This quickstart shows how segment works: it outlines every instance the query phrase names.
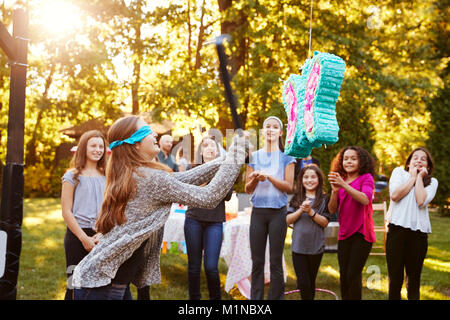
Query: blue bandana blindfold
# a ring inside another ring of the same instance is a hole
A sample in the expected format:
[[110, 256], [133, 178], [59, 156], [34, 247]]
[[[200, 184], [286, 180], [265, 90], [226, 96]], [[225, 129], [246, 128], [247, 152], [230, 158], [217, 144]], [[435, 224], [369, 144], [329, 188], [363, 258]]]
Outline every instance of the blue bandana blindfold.
[[134, 144], [141, 141], [147, 136], [153, 132], [150, 127], [151, 126], [145, 125], [147, 126], [143, 126], [128, 138], [124, 140], [117, 140], [113, 142], [108, 146], [112, 151], [112, 149], [125, 143], [130, 144]]

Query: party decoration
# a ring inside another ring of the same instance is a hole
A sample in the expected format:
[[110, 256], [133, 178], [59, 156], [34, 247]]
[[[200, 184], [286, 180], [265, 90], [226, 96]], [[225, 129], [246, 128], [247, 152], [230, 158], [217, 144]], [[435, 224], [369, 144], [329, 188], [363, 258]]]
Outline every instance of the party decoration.
[[292, 156], [300, 158], [304, 158], [310, 155], [313, 149], [322, 146], [322, 144], [335, 144], [338, 140], [339, 127], [337, 121], [335, 108], [339, 95], [345, 71], [345, 62], [339, 57], [332, 54], [315, 51], [314, 55], [311, 59], [307, 59], [302, 69], [302, 75], [291, 74], [288, 79], [284, 82], [283, 91], [283, 102], [288, 120], [287, 133], [285, 147], [285, 153]]

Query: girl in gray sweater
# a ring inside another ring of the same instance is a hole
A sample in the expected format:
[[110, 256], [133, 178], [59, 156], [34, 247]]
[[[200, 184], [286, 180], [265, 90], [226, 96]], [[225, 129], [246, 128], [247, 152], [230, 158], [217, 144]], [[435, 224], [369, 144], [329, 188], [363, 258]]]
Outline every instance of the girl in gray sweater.
[[[212, 208], [216, 207], [234, 183], [245, 160], [245, 152], [243, 138], [231, 146], [225, 158], [220, 158], [185, 172], [173, 173], [164, 165], [153, 161], [159, 150], [156, 141], [156, 136], [144, 120], [135, 116], [128, 116], [115, 122], [108, 132], [111, 154], [106, 170], [106, 183], [103, 205], [96, 225], [97, 231], [102, 234], [97, 245], [91, 251], [74, 269], [73, 282], [75, 289], [75, 299], [131, 299], [128, 284], [132, 283], [139, 288], [159, 283], [161, 278], [159, 260], [163, 226], [167, 219], [173, 202], [195, 207]], [[200, 184], [210, 182], [205, 186], [200, 188]]]

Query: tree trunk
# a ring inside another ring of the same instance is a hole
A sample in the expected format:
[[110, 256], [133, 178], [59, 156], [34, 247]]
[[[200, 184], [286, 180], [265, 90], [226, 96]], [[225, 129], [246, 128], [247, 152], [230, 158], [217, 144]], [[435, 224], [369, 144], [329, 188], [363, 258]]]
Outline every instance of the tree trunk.
[[[241, 67], [245, 64], [245, 60], [247, 55], [247, 47], [245, 33], [236, 29], [241, 28], [247, 24], [247, 15], [242, 11], [240, 11], [236, 20], [230, 21], [226, 20], [221, 23], [221, 33], [224, 34], [235, 35], [238, 45], [235, 56], [231, 57], [230, 62], [231, 68], [230, 77], [233, 78], [239, 71]], [[219, 10], [222, 14], [224, 12], [232, 6], [233, 0], [218, 0]]]
[[33, 165], [37, 163], [36, 149], [37, 137], [37, 133], [39, 129], [41, 121], [46, 110], [47, 101], [48, 97], [48, 92], [51, 84], [53, 80], [53, 76], [55, 69], [55, 63], [51, 64], [50, 72], [46, 80], [44, 92], [41, 98], [41, 103], [42, 105], [39, 111], [33, 131], [31, 140], [27, 143], [26, 150], [26, 154], [25, 163], [28, 165]]
[[191, 55], [192, 55], [191, 48], [192, 28], [190, 16], [190, 6], [191, 2], [192, 1], [188, 0], [187, 9], [187, 15], [188, 33], [188, 41], [187, 45], [188, 53], [188, 60], [189, 70], [192, 70], [192, 66]]
[[201, 65], [201, 58], [200, 51], [202, 47], [203, 43], [203, 41], [205, 26], [203, 22], [204, 18], [204, 14], [205, 8], [204, 10], [205, 4], [205, 0], [203, 0], [202, 7], [201, 17], [200, 22], [200, 27], [198, 37], [196, 53], [196, 57], [194, 69], [199, 69]]
[[132, 114], [134, 115], [138, 114], [140, 110], [139, 103], [139, 98], [140, 78], [141, 70], [142, 50], [141, 27], [141, 22], [137, 22], [139, 23], [134, 27], [136, 34], [136, 42], [134, 50], [133, 49], [136, 58], [133, 63], [133, 82], [131, 86], [132, 102]]
[[131, 86], [132, 102], [132, 114], [135, 115], [139, 113], [139, 95], [138, 97], [140, 82], [140, 68], [141, 66], [139, 61], [135, 61], [134, 63], [133, 76], [133, 82]]

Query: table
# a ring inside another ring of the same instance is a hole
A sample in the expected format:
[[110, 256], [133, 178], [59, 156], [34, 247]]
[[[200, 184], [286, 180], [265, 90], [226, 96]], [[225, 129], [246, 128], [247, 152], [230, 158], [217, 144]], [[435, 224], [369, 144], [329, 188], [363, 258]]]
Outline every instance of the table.
[[[228, 271], [226, 276], [225, 291], [228, 292], [236, 285], [242, 295], [249, 299], [250, 297], [252, 260], [251, 256], [249, 238], [249, 234], [250, 216], [241, 211], [237, 218], [227, 221], [224, 225], [224, 236], [220, 255], [224, 260], [228, 267]], [[164, 228], [163, 245], [163, 253], [167, 252], [167, 246], [176, 242], [180, 245], [183, 252], [186, 253], [186, 249], [184, 235], [184, 224], [185, 214], [172, 212], [169, 216]], [[269, 246], [267, 242], [264, 272], [265, 276], [265, 283], [270, 283], [270, 271]], [[284, 281], [286, 281], [287, 274], [285, 261], [283, 256]]]
[[176, 250], [181, 249], [183, 253], [186, 253], [186, 249], [184, 233], [184, 228], [185, 214], [187, 207], [182, 205], [177, 204], [173, 204], [168, 219], [165, 224], [164, 229], [163, 241], [162, 248], [162, 252], [166, 253], [167, 249], [170, 249], [173, 243], [178, 243], [179, 246]]
[[[225, 223], [225, 227], [224, 238], [222, 246], [221, 255], [224, 259], [228, 267], [225, 286], [225, 291], [228, 292], [233, 288], [235, 284], [243, 296], [250, 300], [251, 278], [252, 264], [249, 237], [250, 216], [240, 213], [237, 218], [229, 221]], [[267, 241], [266, 250], [264, 272], [265, 283], [270, 283], [270, 262], [269, 245]], [[284, 281], [286, 281], [287, 274], [285, 261], [283, 256]]]

